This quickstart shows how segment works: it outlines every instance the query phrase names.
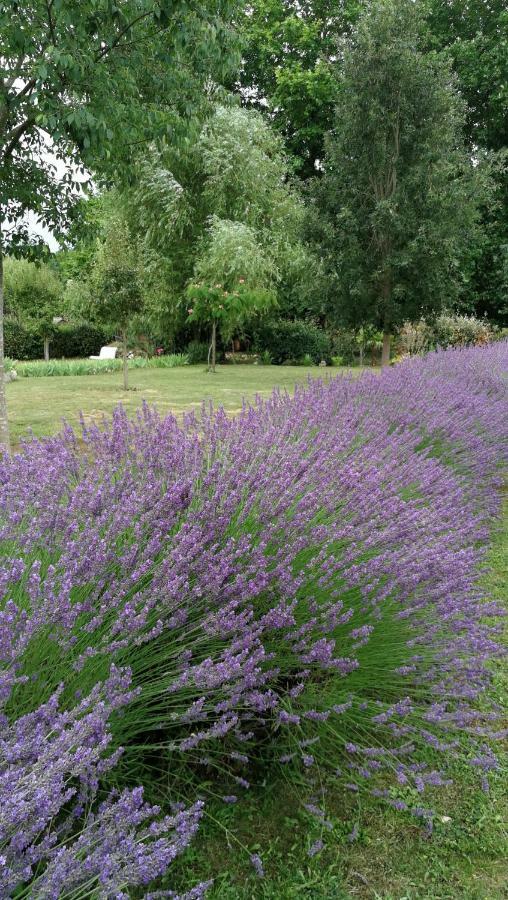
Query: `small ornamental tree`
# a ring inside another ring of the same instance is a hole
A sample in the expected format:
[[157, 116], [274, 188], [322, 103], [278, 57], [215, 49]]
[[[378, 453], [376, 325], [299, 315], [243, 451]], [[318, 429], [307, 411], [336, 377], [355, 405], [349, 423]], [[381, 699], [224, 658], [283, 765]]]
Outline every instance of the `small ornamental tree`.
[[41, 263], [37, 264], [25, 259], [8, 258], [4, 262], [5, 313], [23, 324], [36, 326], [44, 340], [44, 358], [49, 361], [49, 346], [51, 338], [55, 332], [54, 319], [62, 315], [63, 309], [63, 286], [57, 275], [47, 264]]
[[271, 289], [274, 272], [272, 264], [260, 247], [254, 230], [241, 223], [215, 219], [211, 222], [208, 240], [195, 266], [196, 280], [187, 287], [188, 313], [189, 320], [198, 322], [210, 328], [209, 369], [215, 373], [217, 331], [226, 341], [248, 321], [271, 308], [275, 302], [275, 296]]
[[340, 71], [340, 89], [335, 126], [327, 142], [323, 177], [317, 181], [309, 226], [321, 255], [326, 261], [329, 278], [330, 313], [343, 324], [357, 328], [371, 324], [383, 332], [382, 364], [388, 363], [393, 329], [407, 320], [438, 312], [443, 303], [450, 304], [458, 294], [465, 275], [463, 265], [470, 243], [478, 240], [478, 204], [489, 188], [482, 166], [475, 167], [464, 145], [463, 128], [466, 112], [447, 61], [437, 54], [423, 52], [423, 23], [419, 5], [409, 0], [388, 0], [369, 5], [351, 39], [346, 41]]
[[90, 281], [91, 291], [91, 313], [94, 318], [119, 330], [122, 341], [123, 375], [123, 389], [128, 391], [127, 343], [129, 326], [132, 318], [140, 312], [142, 301], [142, 294], [139, 283], [138, 270], [128, 227], [120, 212], [113, 210], [105, 227], [105, 237], [99, 245]]

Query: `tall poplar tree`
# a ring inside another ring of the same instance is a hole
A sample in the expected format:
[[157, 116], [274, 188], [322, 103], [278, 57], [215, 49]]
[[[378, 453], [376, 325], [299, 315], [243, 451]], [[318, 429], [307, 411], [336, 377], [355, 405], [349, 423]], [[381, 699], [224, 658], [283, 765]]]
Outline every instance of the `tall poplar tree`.
[[339, 75], [339, 96], [334, 125], [327, 142], [323, 177], [316, 182], [310, 217], [311, 235], [328, 267], [332, 311], [340, 322], [355, 327], [371, 324], [383, 331], [383, 365], [389, 361], [391, 333], [401, 322], [437, 311], [444, 302], [452, 302], [460, 288], [462, 253], [476, 234], [478, 204], [485, 192], [481, 165], [476, 167], [465, 149], [463, 134], [465, 108], [448, 63], [441, 55], [423, 50], [424, 23], [418, 5], [409, 0], [388, 0], [374, 3], [365, 12], [350, 39], [345, 42]]

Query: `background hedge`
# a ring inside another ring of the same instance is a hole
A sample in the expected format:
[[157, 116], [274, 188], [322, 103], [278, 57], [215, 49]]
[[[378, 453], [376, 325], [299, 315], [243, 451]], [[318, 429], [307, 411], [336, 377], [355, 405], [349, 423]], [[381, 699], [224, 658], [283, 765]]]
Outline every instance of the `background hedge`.
[[[54, 359], [67, 358], [85, 358], [93, 354], [98, 354], [102, 346], [110, 342], [113, 336], [111, 330], [91, 325], [63, 325], [56, 327], [53, 335], [50, 340], [50, 357]], [[5, 319], [4, 327], [5, 355], [17, 361], [43, 359], [43, 337], [42, 330], [36, 326], [30, 327], [22, 325], [15, 320]]]
[[330, 363], [332, 354], [332, 349], [329, 336], [316, 326], [304, 321], [281, 321], [261, 323], [253, 333], [253, 351], [260, 353], [267, 350], [270, 354], [273, 362], [277, 364], [282, 364], [286, 362], [300, 362], [307, 353], [317, 365], [322, 359]]

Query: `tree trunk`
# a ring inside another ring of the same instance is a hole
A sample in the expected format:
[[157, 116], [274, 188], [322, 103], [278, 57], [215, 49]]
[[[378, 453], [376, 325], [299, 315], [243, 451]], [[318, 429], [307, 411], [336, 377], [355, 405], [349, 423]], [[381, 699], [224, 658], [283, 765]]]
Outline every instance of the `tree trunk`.
[[391, 329], [391, 304], [392, 286], [391, 271], [388, 266], [384, 273], [381, 288], [382, 298], [383, 324], [383, 338], [381, 364], [382, 367], [389, 365], [390, 359]]
[[44, 337], [44, 359], [47, 363], [49, 360], [49, 337]]
[[384, 367], [390, 364], [390, 353], [391, 335], [389, 331], [385, 329], [383, 332], [383, 342], [382, 349], [381, 366]]
[[3, 278], [3, 247], [1, 227], [1, 219], [0, 222], [0, 450], [8, 454], [10, 451], [9, 428], [8, 422], [5, 383], [4, 352], [4, 331], [3, 327], [4, 311]]
[[209, 362], [209, 371], [215, 373], [216, 359], [216, 323], [217, 322], [213, 321], [212, 326], [211, 343], [210, 348], [209, 359], [210, 361], [210, 352], [211, 354], [211, 365]]
[[127, 334], [125, 328], [122, 331], [122, 348], [123, 370], [123, 389], [128, 392], [128, 373], [127, 350]]

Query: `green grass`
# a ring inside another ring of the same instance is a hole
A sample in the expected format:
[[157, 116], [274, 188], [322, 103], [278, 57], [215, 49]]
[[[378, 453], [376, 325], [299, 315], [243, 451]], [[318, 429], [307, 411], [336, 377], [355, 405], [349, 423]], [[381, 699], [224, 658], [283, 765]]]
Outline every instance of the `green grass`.
[[[508, 793], [506, 787], [508, 755], [506, 742], [497, 748], [502, 769], [493, 776], [489, 795], [480, 790], [477, 774], [463, 763], [456, 763], [453, 786], [435, 791], [429, 803], [438, 811], [433, 837], [425, 838], [413, 821], [368, 799], [359, 801], [349, 794], [328, 795], [327, 806], [334, 829], [322, 835], [318, 824], [303, 812], [296, 787], [284, 781], [254, 788], [235, 806], [213, 808], [198, 837], [173, 870], [183, 886], [213, 876], [212, 900], [294, 900], [305, 897], [314, 900], [343, 900], [348, 897], [382, 900], [502, 900], [507, 897], [508, 873]], [[508, 503], [500, 528], [496, 530], [489, 560], [491, 569], [486, 585], [498, 599], [504, 598], [508, 572]], [[508, 693], [508, 676], [501, 669], [496, 682], [497, 701], [506, 708]], [[265, 879], [256, 878], [248, 858], [248, 852], [259, 852], [265, 864]], [[324, 837], [325, 849], [311, 860], [307, 850], [319, 837]], [[359, 839], [351, 844], [347, 837], [356, 822], [360, 823]], [[449, 817], [450, 821], [440, 822], [440, 816]]]
[[[109, 415], [117, 403], [123, 403], [131, 413], [145, 401], [156, 404], [160, 412], [166, 414], [171, 412], [177, 415], [190, 408], [199, 409], [203, 400], [223, 405], [227, 412], [233, 414], [240, 411], [244, 396], [251, 400], [257, 393], [266, 398], [276, 386], [291, 391], [297, 383], [305, 382], [309, 376], [321, 377], [324, 371], [318, 367], [260, 366], [236, 365], [218, 366], [215, 374], [207, 373], [205, 365], [166, 368], [131, 370], [129, 379], [132, 390], [123, 392], [121, 373], [94, 375], [20, 378], [6, 386], [12, 441], [15, 446], [31, 427], [37, 437], [59, 431], [63, 418], [73, 425], [77, 424], [80, 409], [84, 414], [86, 422], [99, 421], [104, 414]], [[341, 370], [333, 368], [324, 370], [325, 375], [336, 374]]]

